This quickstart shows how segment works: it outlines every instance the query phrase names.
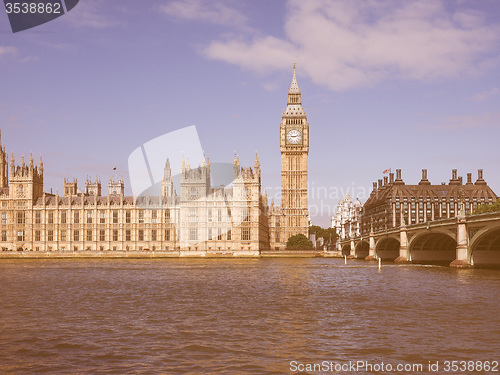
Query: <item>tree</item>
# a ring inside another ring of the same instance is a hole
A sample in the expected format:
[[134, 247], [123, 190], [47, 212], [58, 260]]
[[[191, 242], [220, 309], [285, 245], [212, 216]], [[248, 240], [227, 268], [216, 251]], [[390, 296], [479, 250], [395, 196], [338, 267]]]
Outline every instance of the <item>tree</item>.
[[474, 210], [473, 214], [479, 214], [483, 213], [500, 211], [500, 200], [497, 200], [495, 203], [491, 204], [484, 204], [479, 206]]
[[313, 225], [309, 227], [309, 235], [314, 234], [316, 235], [316, 238], [323, 237], [322, 235], [324, 230], [324, 229], [319, 226], [315, 225]]
[[323, 237], [326, 243], [331, 243], [335, 242], [338, 236], [335, 228], [327, 228], [323, 230]]
[[338, 236], [337, 235], [335, 228], [322, 228], [318, 226], [314, 225], [309, 227], [309, 234], [314, 234], [316, 235], [316, 239], [323, 238], [324, 242], [324, 243], [327, 247], [335, 242]]
[[296, 250], [301, 249], [299, 250], [308, 249], [313, 249], [313, 244], [305, 235], [301, 234], [296, 234], [298, 235], [291, 236], [288, 240], [286, 245], [286, 249], [291, 250]]

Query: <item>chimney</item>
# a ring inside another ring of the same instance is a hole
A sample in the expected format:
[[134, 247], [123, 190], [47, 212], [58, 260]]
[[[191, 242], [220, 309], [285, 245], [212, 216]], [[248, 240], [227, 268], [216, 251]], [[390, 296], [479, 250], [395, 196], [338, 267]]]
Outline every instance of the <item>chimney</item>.
[[382, 184], [382, 181], [384, 180], [380, 179], [378, 181], [378, 186], [379, 190], [383, 185]]
[[430, 185], [430, 183], [427, 178], [427, 169], [422, 169], [422, 178], [420, 182], [419, 181], [419, 185]]
[[395, 184], [399, 184], [403, 185], [404, 183], [401, 177], [401, 169], [397, 169], [396, 172], [396, 179], [394, 183]]
[[459, 178], [459, 184], [462, 185], [463, 185], [463, 178], [461, 175]]
[[466, 185], [471, 185], [472, 183], [472, 173], [467, 173], [467, 181]]
[[482, 184], [480, 185], [486, 184], [486, 183], [483, 178], [483, 171], [482, 169], [478, 169], [478, 178], [476, 182], [474, 183], [477, 185]]
[[460, 184], [460, 183], [457, 176], [457, 169], [453, 169], [452, 172], [452, 178], [450, 180], [449, 185], [456, 185]]
[[376, 191], [377, 189], [377, 183], [375, 182], [373, 182], [373, 191]]
[[391, 172], [389, 175], [389, 180], [390, 184], [394, 183], [394, 173]]
[[385, 187], [388, 183], [388, 178], [386, 175], [384, 178], [384, 185]]

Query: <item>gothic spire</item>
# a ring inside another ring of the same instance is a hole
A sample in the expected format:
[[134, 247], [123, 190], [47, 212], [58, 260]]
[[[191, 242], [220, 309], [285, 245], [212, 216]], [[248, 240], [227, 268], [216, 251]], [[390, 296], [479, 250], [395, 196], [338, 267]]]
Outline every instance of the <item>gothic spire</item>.
[[289, 94], [300, 94], [300, 89], [297, 82], [296, 75], [296, 63], [294, 58], [293, 67], [293, 75], [292, 82], [289, 89]]
[[260, 163], [257, 152], [256, 153], [256, 154], [254, 162], [254, 168], [257, 169], [255, 168], [260, 167]]
[[294, 58], [293, 69], [293, 74], [292, 81], [290, 87], [288, 91], [287, 111], [288, 113], [291, 108], [288, 106], [293, 105], [297, 105], [301, 106], [301, 92], [297, 82], [296, 75], [296, 65], [295, 60]]
[[169, 158], [167, 158], [166, 161], [164, 171], [164, 179], [167, 179], [171, 177], [171, 170]]
[[42, 155], [40, 155], [40, 159], [38, 169], [39, 174], [43, 174], [43, 166]]

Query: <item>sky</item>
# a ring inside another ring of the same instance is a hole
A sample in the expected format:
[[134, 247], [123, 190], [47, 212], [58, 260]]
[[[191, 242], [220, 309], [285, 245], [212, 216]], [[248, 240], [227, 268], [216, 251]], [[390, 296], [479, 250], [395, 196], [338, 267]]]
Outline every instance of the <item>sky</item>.
[[258, 151], [262, 169], [262, 187], [275, 202], [279, 202], [280, 182], [279, 126], [293, 72], [292, 63], [295, 58], [297, 77], [310, 127], [309, 177], [309, 207], [313, 224], [328, 226], [338, 200], [347, 193], [365, 202], [375, 181], [383, 177], [383, 171], [401, 169], [406, 184], [418, 184], [424, 167], [432, 184], [450, 181], [452, 168], [465, 177], [469, 171], [477, 179], [477, 169], [483, 169], [485, 179], [496, 193], [500, 195], [500, 2], [496, 0], [379, 0], [309, 0], [267, 1], [151, 0], [146, 2], [125, 0], [83, 0], [63, 17], [32, 29], [12, 34], [5, 11], [0, 13], [0, 126], [3, 143], [19, 164], [21, 155], [44, 159], [44, 190], [62, 193], [64, 178], [76, 178], [82, 191], [87, 176], [100, 177], [105, 195], [110, 176], [123, 176], [127, 194], [131, 194], [127, 163], [129, 155], [142, 144], [172, 131], [196, 125], [202, 147], [212, 163], [232, 163], [235, 150], [243, 166], [252, 166]]

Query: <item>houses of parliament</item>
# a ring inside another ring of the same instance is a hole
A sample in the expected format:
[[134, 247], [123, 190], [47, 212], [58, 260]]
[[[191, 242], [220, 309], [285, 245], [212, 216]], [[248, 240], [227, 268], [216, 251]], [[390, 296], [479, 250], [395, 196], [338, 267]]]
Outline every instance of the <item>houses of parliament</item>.
[[170, 251], [201, 256], [212, 253], [231, 253], [235, 255], [258, 255], [260, 250], [284, 250], [289, 237], [301, 233], [308, 236], [308, 213], [307, 192], [309, 137], [309, 124], [301, 103], [301, 92], [297, 82], [294, 65], [292, 82], [288, 91], [288, 99], [279, 128], [281, 159], [281, 206], [268, 203], [267, 195], [262, 192], [260, 160], [256, 154], [253, 167], [241, 167], [236, 154], [233, 161], [233, 182], [228, 186], [211, 187], [210, 162], [204, 158], [198, 166], [190, 166], [189, 162], [182, 160], [179, 193], [175, 189], [169, 160], [165, 161], [161, 197], [142, 197], [124, 196], [124, 180], [109, 179], [107, 194], [103, 196], [100, 178], [86, 180], [84, 191], [79, 191], [77, 179], [64, 179], [64, 195], [44, 192], [44, 168], [42, 157], [37, 164], [31, 155], [26, 164], [24, 157], [18, 165], [12, 156], [9, 161], [5, 146], [0, 143], [0, 248], [4, 251], [76, 252], [85, 251]]

